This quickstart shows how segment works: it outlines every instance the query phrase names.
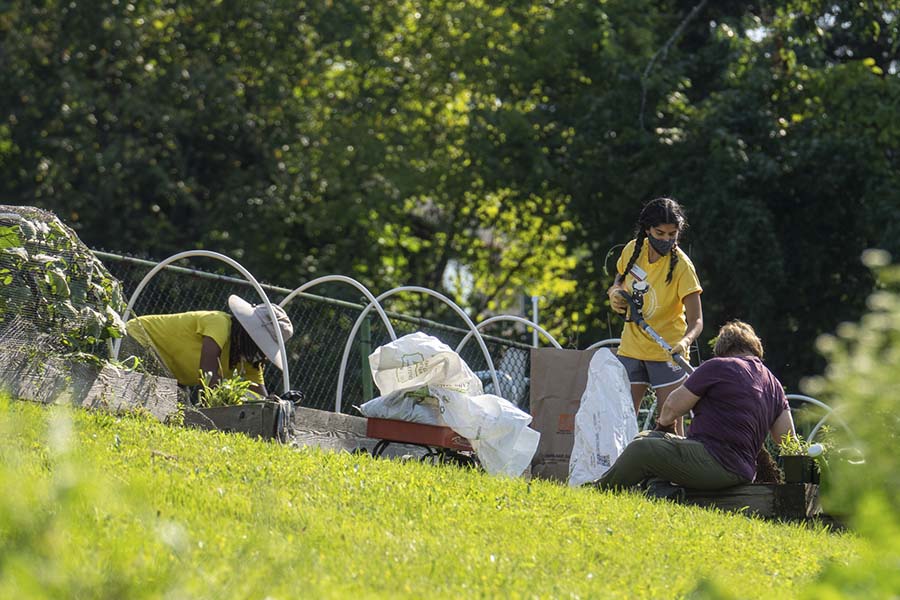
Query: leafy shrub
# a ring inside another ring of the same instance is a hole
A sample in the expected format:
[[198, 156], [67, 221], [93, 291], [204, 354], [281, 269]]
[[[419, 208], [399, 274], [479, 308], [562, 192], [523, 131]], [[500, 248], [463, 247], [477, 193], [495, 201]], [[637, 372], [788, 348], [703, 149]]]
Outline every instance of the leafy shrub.
[[[829, 358], [829, 367], [824, 377], [812, 379], [806, 383], [807, 392], [827, 398], [835, 409], [835, 415], [847, 424], [852, 434], [838, 428], [834, 429], [835, 448], [831, 462], [833, 485], [829, 486], [825, 499], [829, 508], [851, 515], [851, 524], [872, 543], [860, 560], [846, 566], [833, 566], [825, 571], [819, 584], [809, 591], [810, 598], [846, 594], [861, 597], [895, 597], [900, 587], [900, 520], [897, 516], [900, 509], [900, 461], [896, 452], [900, 444], [900, 417], [896, 405], [896, 391], [900, 385], [900, 265], [890, 266], [887, 253], [869, 250], [863, 259], [879, 276], [879, 288], [867, 301], [870, 311], [859, 324], [841, 324], [835, 336], [823, 336], [818, 343], [820, 350]], [[842, 454], [855, 460], [837, 460]]]

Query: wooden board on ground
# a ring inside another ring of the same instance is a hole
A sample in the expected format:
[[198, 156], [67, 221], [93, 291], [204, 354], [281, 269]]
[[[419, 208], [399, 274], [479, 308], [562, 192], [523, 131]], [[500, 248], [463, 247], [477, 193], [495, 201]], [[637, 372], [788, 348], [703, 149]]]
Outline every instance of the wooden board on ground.
[[0, 354], [0, 388], [15, 398], [48, 404], [66, 404], [92, 409], [100, 409], [114, 412], [141, 409], [146, 410], [162, 422], [177, 410], [178, 400], [177, 382], [172, 379], [121, 369], [108, 364], [101, 368], [90, 363], [72, 360], [62, 356], [37, 354], [15, 349], [1, 349]]
[[818, 484], [748, 484], [716, 491], [695, 490], [687, 489], [685, 503], [731, 511], [744, 512], [766, 518], [781, 519], [805, 519], [814, 517], [820, 514], [821, 510], [818, 499]]
[[[379, 440], [366, 437], [367, 419], [363, 417], [302, 407], [296, 407], [294, 414], [293, 424], [294, 430], [292, 444], [298, 446], [314, 446], [330, 450], [354, 452], [363, 449], [368, 452], [372, 451]], [[425, 453], [424, 448], [403, 444], [392, 444], [382, 455], [389, 457], [408, 455], [420, 457]]]
[[240, 405], [206, 408], [186, 408], [184, 418], [184, 425], [203, 429], [242, 433], [252, 437], [259, 437], [265, 439], [273, 439], [276, 434], [277, 402], [254, 402]]

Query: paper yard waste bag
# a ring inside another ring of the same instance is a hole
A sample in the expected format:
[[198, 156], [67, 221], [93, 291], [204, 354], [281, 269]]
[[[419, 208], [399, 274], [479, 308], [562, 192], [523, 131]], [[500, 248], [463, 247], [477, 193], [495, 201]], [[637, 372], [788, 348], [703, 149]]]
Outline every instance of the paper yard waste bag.
[[600, 478], [621, 454], [626, 446], [638, 433], [637, 419], [634, 412], [627, 372], [622, 364], [609, 349], [601, 348], [594, 353], [589, 365], [586, 387], [576, 414], [573, 447], [569, 464], [568, 485], [575, 487]]
[[595, 350], [577, 350], [546, 348], [533, 348], [531, 352], [530, 411], [533, 418], [532, 426], [542, 435], [532, 463], [532, 476], [565, 482], [568, 478], [570, 457], [574, 443], [575, 417], [586, 387], [590, 362]]
[[[517, 408], [507, 400], [491, 394], [484, 394], [481, 383], [468, 366], [451, 348], [436, 338], [418, 332], [400, 338], [376, 349], [369, 357], [373, 379], [383, 396], [365, 404], [360, 408], [367, 417], [367, 411], [374, 409], [376, 401], [395, 393], [419, 390], [415, 394], [436, 399], [444, 424], [469, 440], [482, 465], [488, 473], [518, 476], [527, 468], [537, 447], [540, 436], [528, 427], [532, 417]], [[400, 414], [409, 408], [400, 402]]]

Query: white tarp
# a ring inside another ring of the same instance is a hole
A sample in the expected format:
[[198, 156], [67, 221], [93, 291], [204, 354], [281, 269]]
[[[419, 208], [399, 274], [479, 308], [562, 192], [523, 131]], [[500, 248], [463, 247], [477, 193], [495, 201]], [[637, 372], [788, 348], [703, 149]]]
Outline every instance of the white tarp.
[[469, 440], [485, 470], [490, 473], [518, 476], [529, 466], [541, 435], [529, 427], [531, 416], [517, 408], [509, 401], [493, 394], [484, 394], [482, 384], [464, 361], [448, 346], [432, 336], [417, 332], [400, 338], [375, 350], [369, 357], [373, 378], [382, 395], [362, 405], [360, 409], [364, 416], [405, 420], [428, 424], [445, 425]]
[[569, 486], [576, 487], [597, 479], [604, 474], [638, 432], [637, 420], [634, 411], [627, 372], [621, 363], [609, 349], [601, 348], [594, 353], [589, 366], [587, 382], [575, 420], [574, 443], [569, 465]]

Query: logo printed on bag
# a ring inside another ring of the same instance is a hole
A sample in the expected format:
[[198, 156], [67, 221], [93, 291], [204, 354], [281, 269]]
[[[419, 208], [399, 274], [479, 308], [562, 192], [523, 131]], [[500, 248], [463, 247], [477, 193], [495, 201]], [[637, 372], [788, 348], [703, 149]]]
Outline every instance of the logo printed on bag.
[[559, 414], [558, 420], [557, 433], [573, 433], [575, 428], [575, 414]]
[[396, 369], [396, 375], [398, 383], [404, 383], [413, 379], [426, 371], [428, 367], [428, 360], [420, 353], [414, 353], [412, 354], [406, 354], [401, 357], [401, 368]]

